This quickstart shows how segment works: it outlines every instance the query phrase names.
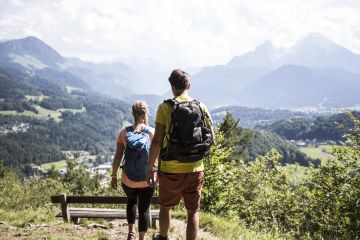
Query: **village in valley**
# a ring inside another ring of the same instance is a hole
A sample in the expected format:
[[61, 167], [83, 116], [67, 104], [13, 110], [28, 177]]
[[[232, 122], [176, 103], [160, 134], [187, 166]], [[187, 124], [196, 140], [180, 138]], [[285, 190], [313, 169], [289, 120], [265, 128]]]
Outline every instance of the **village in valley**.
[[[98, 174], [98, 175], [106, 177], [109, 173], [112, 167], [112, 163], [113, 157], [115, 153], [111, 153], [99, 155], [92, 155], [90, 152], [82, 150], [75, 150], [71, 151], [63, 151], [65, 156], [65, 160], [54, 162], [47, 163], [40, 165], [31, 164], [31, 171], [33, 175], [42, 175], [46, 174], [53, 164], [55, 168], [61, 176], [65, 175], [67, 171], [67, 166], [66, 161], [67, 160], [74, 160], [81, 166], [88, 170], [92, 176]], [[15, 124], [4, 124], [0, 126], [0, 135], [7, 135], [7, 134], [27, 132], [31, 124], [22, 122]]]
[[25, 132], [29, 129], [30, 125], [29, 123], [21, 123], [17, 124], [1, 124], [0, 127], [0, 136], [2, 135], [6, 135], [12, 133], [16, 133]]
[[32, 168], [33, 175], [43, 175], [47, 173], [47, 171], [53, 167], [59, 172], [60, 176], [64, 176], [67, 171], [67, 160], [75, 160], [78, 166], [83, 166], [90, 174], [90, 176], [100, 175], [102, 178], [106, 179], [110, 174], [112, 166], [113, 157], [115, 153], [111, 153], [103, 155], [92, 155], [89, 151], [78, 150], [76, 151], [64, 151], [65, 157], [66, 155], [66, 160], [61, 160], [61, 161], [42, 164], [41, 166], [36, 165], [32, 165], [31, 170]]

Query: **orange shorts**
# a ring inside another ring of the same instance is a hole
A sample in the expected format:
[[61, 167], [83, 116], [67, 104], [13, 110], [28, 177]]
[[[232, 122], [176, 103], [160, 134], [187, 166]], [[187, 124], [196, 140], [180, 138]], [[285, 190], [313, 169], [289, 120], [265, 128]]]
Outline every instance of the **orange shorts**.
[[161, 172], [158, 177], [159, 177], [159, 205], [167, 207], [172, 207], [178, 205], [182, 197], [183, 197], [186, 210], [198, 211], [200, 208], [200, 200], [201, 192], [203, 184], [204, 177], [204, 173], [202, 170], [201, 172], [183, 173], [169, 173]]

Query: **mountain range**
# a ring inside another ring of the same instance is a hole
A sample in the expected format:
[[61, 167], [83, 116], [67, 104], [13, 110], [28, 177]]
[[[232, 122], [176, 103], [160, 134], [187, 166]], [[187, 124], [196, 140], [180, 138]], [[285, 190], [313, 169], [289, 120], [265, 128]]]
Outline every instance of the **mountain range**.
[[[161, 83], [168, 85], [164, 69], [149, 59], [120, 59], [112, 63], [95, 63], [73, 58], [64, 57], [54, 49], [36, 37], [27, 37], [20, 39], [0, 42], [0, 125], [4, 126], [0, 134], [0, 159], [7, 165], [25, 169], [32, 164], [39, 164], [64, 159], [63, 151], [84, 150], [97, 155], [114, 152], [114, 142], [120, 129], [132, 122], [130, 102], [139, 99], [145, 100], [150, 105], [150, 122], [153, 123], [156, 107], [165, 98], [170, 97], [169, 91], [161, 96]], [[311, 99], [319, 93], [314, 90], [304, 97], [306, 101], [296, 95], [282, 95], [275, 101], [271, 93], [265, 94], [273, 85], [267, 83], [274, 82], [281, 91], [291, 91], [295, 94], [308, 91], [309, 84], [315, 89], [319, 86], [323, 88], [322, 95], [331, 95], [334, 87], [345, 97], [331, 99], [336, 105], [340, 102], [351, 105], [356, 97], [358, 86], [358, 73], [347, 69], [312, 67], [300, 65], [282, 65], [281, 61], [288, 55], [286, 50], [273, 48], [270, 42], [266, 42], [253, 52], [235, 58], [225, 66], [205, 67], [193, 77], [191, 91], [204, 96], [207, 104], [213, 100], [216, 104], [225, 105], [231, 102], [240, 103], [239, 92], [249, 89], [241, 96], [251, 105], [261, 104], [271, 97], [274, 108], [283, 105], [283, 97], [294, 97], [293, 101], [287, 101], [289, 105], [312, 104]], [[234, 105], [232, 109], [236, 117], [240, 116], [242, 126], [252, 126], [256, 124], [267, 123], [287, 117], [309, 116], [294, 111], [239, 108]], [[249, 149], [264, 149], [262, 153], [253, 151], [252, 158], [269, 151], [261, 146], [274, 147], [294, 153], [294, 158], [288, 160], [306, 164], [308, 160], [305, 155], [300, 153], [283, 140], [278, 142], [273, 134], [258, 135]], [[225, 107], [212, 111], [215, 123], [221, 121], [229, 108]], [[144, 86], [153, 90], [154, 94], [142, 94], [140, 89]], [[28, 126], [25, 132], [7, 131], [24, 125]], [[199, 85], [201, 76], [209, 83]], [[260, 94], [255, 102], [251, 92]], [[110, 98], [103, 95], [119, 98], [125, 101]], [[245, 80], [239, 82], [239, 76]], [[328, 87], [327, 82], [332, 83]]]
[[210, 105], [240, 105], [252, 107], [279, 108], [288, 108], [314, 106], [327, 107], [340, 107], [356, 105], [360, 103], [360, 56], [333, 42], [321, 34], [314, 33], [307, 36], [288, 49], [274, 47], [269, 40], [259, 46], [255, 50], [234, 58], [225, 65], [216, 66], [203, 68], [201, 72], [192, 77], [192, 93]]
[[10, 40], [0, 42], [0, 67], [4, 69], [15, 69], [29, 76], [34, 76], [53, 79], [59, 83], [72, 87], [99, 92], [112, 97], [119, 98], [129, 95], [147, 92], [156, 92], [160, 94], [165, 91], [164, 88], [159, 89], [159, 84], [156, 83], [163, 73], [161, 67], [150, 67], [149, 59], [147, 62], [135, 61], [137, 59], [131, 59], [128, 64], [120, 61], [105, 63], [95, 63], [87, 61], [83, 61], [77, 58], [68, 58], [63, 56], [54, 49], [39, 39], [31, 36], [20, 39]]
[[[360, 104], [360, 56], [333, 42], [319, 33], [311, 33], [288, 49], [274, 47], [270, 41], [265, 42], [249, 52], [242, 55], [233, 57], [227, 64], [223, 65], [203, 67], [202, 70], [192, 76], [191, 87], [191, 94], [212, 107], [230, 105], [270, 108], [325, 107], [342, 107]], [[74, 58], [68, 58], [63, 56], [54, 49], [36, 37], [28, 37], [20, 39], [0, 41], [0, 68], [16, 70], [26, 77], [30, 77], [35, 85], [44, 85], [44, 80], [72, 89], [84, 91], [95, 91], [109, 96], [127, 100], [145, 96], [155, 106], [160, 99], [165, 97], [164, 93], [168, 84], [166, 80], [171, 69], [167, 69], [149, 58], [136, 57], [130, 58], [122, 58], [110, 63], [95, 63]]]

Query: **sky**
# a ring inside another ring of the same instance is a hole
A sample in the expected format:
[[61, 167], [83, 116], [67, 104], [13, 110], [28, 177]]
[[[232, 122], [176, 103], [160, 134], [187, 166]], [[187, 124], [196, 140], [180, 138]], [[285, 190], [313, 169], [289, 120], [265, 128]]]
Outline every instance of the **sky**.
[[289, 47], [309, 33], [318, 32], [356, 53], [360, 53], [360, 0], [202, 0], [75, 0], [0, 0], [0, 39], [9, 39], [20, 38], [30, 35], [38, 37], [67, 57], [75, 57], [96, 62], [107, 61], [133, 56], [152, 58], [164, 66], [174, 65], [188, 67], [198, 67], [225, 64], [234, 57], [252, 50], [264, 41], [269, 40], [277, 47]]

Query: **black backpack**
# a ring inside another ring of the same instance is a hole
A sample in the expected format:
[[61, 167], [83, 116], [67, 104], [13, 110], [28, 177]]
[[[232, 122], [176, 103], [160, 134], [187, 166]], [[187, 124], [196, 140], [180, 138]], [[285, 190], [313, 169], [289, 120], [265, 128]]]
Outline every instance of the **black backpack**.
[[164, 101], [166, 103], [172, 105], [171, 120], [170, 133], [167, 146], [161, 150], [160, 156], [162, 161], [173, 160], [177, 160], [181, 162], [195, 162], [201, 159], [208, 154], [209, 149], [213, 142], [210, 129], [206, 127], [204, 119], [205, 117], [203, 111], [200, 106], [200, 101], [194, 100], [187, 102], [179, 102], [174, 99], [169, 99]]

